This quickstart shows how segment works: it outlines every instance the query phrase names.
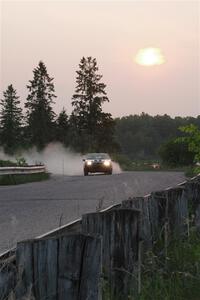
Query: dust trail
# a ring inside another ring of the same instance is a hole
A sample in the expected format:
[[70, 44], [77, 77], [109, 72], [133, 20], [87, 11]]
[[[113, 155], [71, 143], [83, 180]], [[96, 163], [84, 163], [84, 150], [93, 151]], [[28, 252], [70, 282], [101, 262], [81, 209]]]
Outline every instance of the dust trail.
[[120, 165], [116, 162], [113, 161], [112, 163], [113, 167], [113, 174], [118, 174], [122, 173], [122, 171]]
[[80, 175], [83, 173], [82, 170], [83, 169], [82, 154], [74, 153], [68, 149], [64, 148], [60, 143], [50, 143], [42, 152], [38, 152], [35, 147], [27, 151], [23, 151], [19, 154], [14, 156], [6, 155], [1, 149], [0, 154], [0, 159], [16, 161], [17, 157], [21, 157], [25, 158], [26, 162], [31, 165], [40, 164], [44, 164], [49, 172], [54, 174], [71, 175]]
[[[7, 155], [0, 149], [0, 159], [16, 161], [16, 157], [21, 157], [25, 158], [26, 162], [31, 165], [40, 164], [44, 164], [49, 172], [53, 174], [68, 175], [83, 175], [83, 155], [79, 154], [80, 153], [75, 153], [68, 149], [64, 148], [62, 144], [58, 143], [49, 143], [43, 151], [39, 152], [34, 148], [27, 151], [23, 151], [19, 154], [15, 156], [11, 156]], [[113, 173], [121, 173], [120, 167], [117, 163], [113, 162]]]

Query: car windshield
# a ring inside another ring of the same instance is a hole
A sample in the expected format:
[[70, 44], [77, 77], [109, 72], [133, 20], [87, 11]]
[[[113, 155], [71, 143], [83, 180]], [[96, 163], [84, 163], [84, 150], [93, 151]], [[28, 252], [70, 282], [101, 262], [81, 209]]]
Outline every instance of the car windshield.
[[110, 159], [109, 155], [105, 153], [90, 153], [86, 155], [86, 159]]

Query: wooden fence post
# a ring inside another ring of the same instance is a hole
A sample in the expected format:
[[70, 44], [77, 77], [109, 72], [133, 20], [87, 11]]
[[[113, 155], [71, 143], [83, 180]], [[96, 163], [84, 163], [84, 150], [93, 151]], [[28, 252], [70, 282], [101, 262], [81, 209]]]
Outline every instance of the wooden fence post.
[[101, 292], [99, 284], [101, 272], [101, 239], [78, 234], [76, 235], [68, 235], [58, 238], [27, 241], [19, 243], [17, 250], [17, 267], [18, 271], [17, 278], [18, 283], [17, 285], [15, 294], [17, 299], [21, 300], [23, 296], [30, 295], [37, 300], [41, 300], [45, 299], [52, 300], [65, 300], [67, 295], [68, 300], [87, 300], [100, 299]]
[[103, 251], [103, 257], [102, 259], [104, 278], [106, 286], [106, 292], [104, 289], [104, 297], [108, 299], [126, 299], [133, 294], [137, 294], [138, 274], [138, 257], [139, 235], [139, 216], [140, 212], [138, 210], [128, 209], [114, 209], [106, 212], [94, 213], [83, 215], [82, 224], [82, 229], [84, 234], [100, 235], [102, 237]]

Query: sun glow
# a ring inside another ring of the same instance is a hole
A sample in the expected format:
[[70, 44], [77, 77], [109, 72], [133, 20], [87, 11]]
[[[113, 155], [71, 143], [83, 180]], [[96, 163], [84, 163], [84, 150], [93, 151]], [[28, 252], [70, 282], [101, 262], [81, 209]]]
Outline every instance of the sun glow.
[[147, 66], [161, 65], [162, 64], [165, 62], [165, 59], [162, 53], [160, 48], [154, 48], [150, 47], [148, 48], [144, 48], [139, 50], [135, 58], [136, 63], [140, 65]]

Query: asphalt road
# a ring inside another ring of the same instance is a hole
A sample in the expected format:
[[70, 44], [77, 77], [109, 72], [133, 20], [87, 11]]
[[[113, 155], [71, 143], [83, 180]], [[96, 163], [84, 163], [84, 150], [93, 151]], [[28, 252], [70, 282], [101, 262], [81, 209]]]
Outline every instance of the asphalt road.
[[183, 173], [173, 172], [125, 172], [120, 174], [115, 174], [111, 176], [101, 175], [90, 176], [86, 177], [82, 176], [52, 176], [51, 180], [36, 183], [32, 183], [15, 186], [10, 186], [0, 187], [0, 253], [16, 245], [17, 242], [21, 240], [35, 237], [66, 223], [74, 220], [78, 218], [84, 213], [95, 211], [98, 207], [105, 208], [113, 204], [120, 203], [121, 201], [133, 196], [143, 196], [153, 191], [173, 186], [185, 180]]

